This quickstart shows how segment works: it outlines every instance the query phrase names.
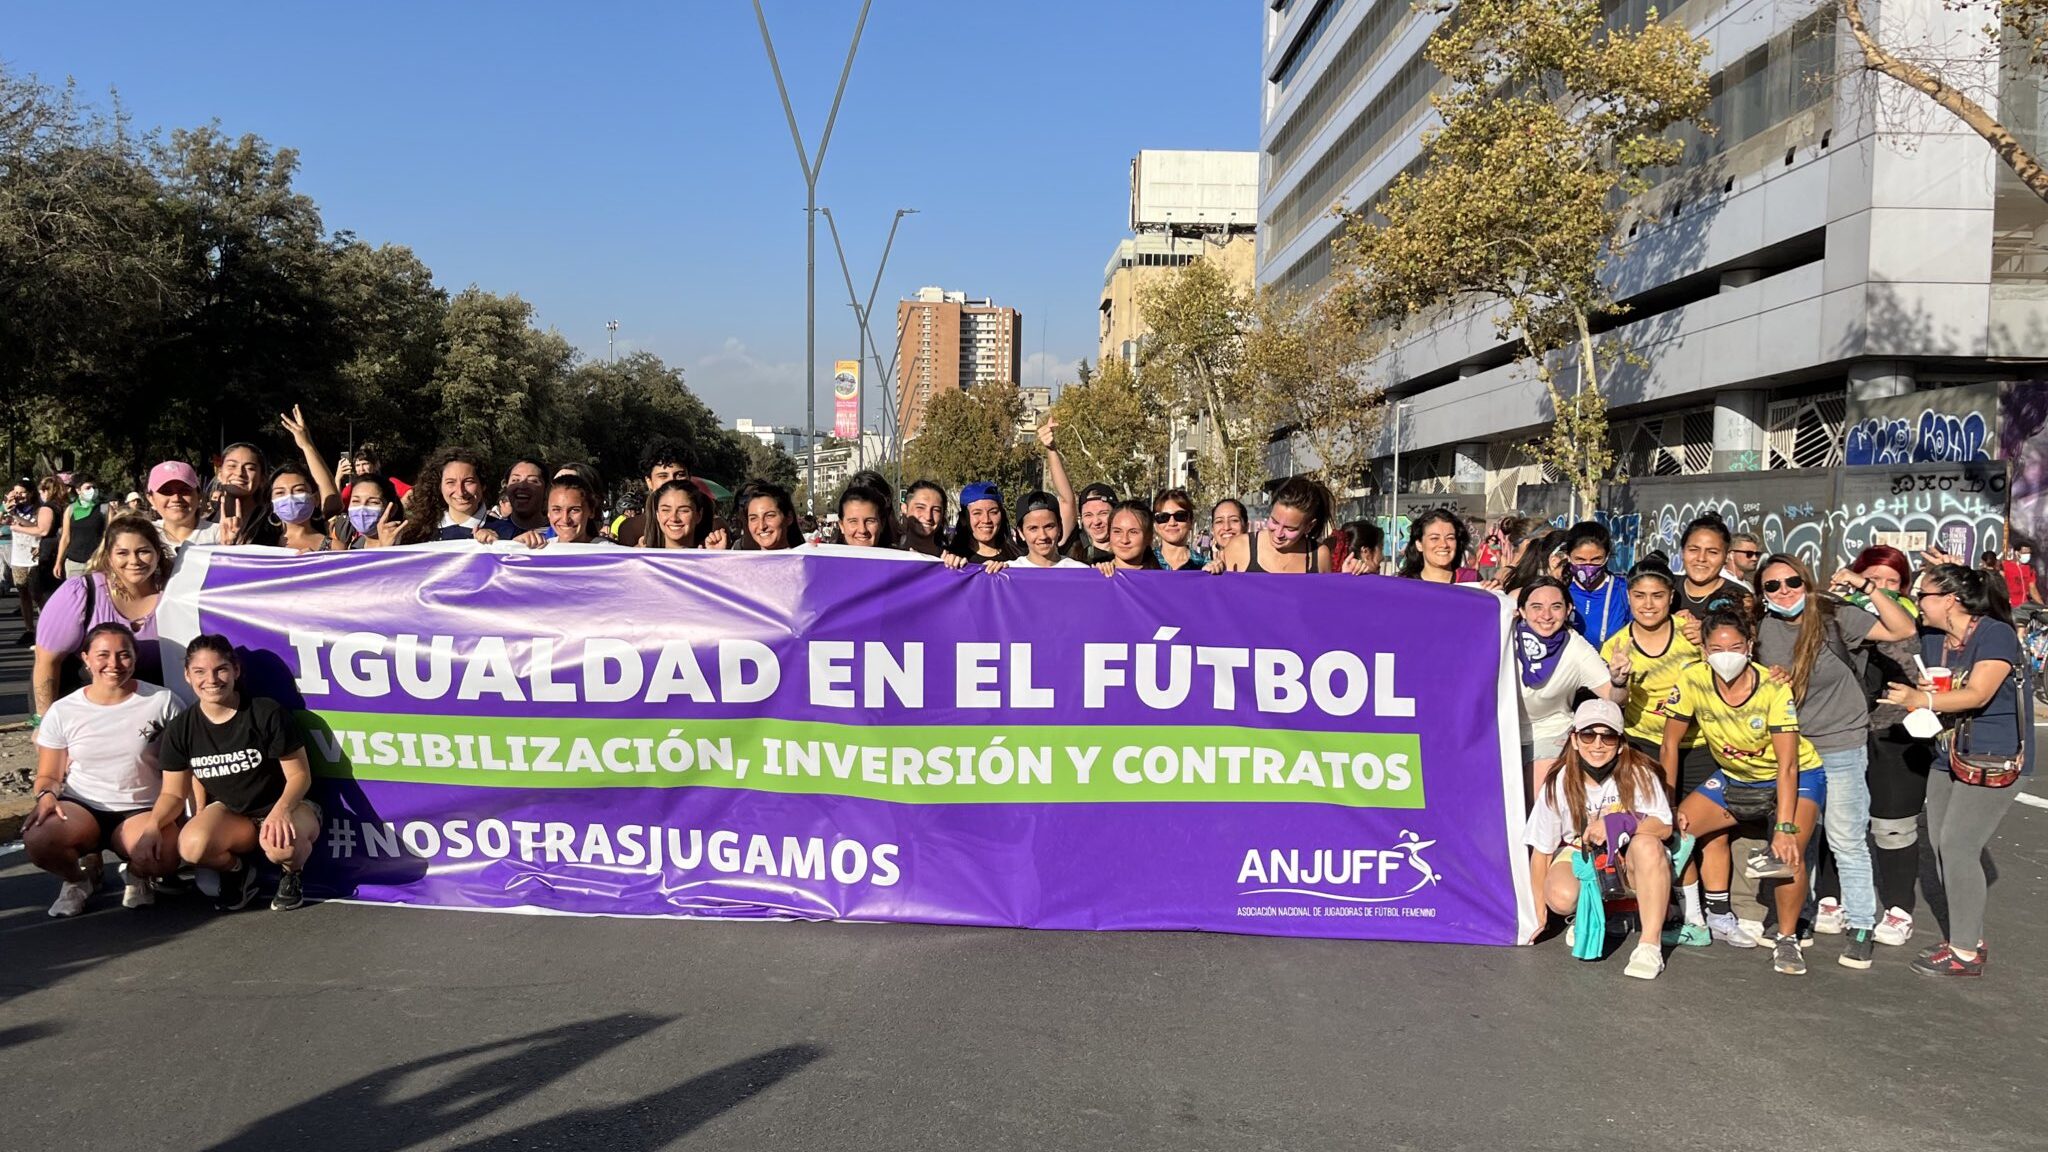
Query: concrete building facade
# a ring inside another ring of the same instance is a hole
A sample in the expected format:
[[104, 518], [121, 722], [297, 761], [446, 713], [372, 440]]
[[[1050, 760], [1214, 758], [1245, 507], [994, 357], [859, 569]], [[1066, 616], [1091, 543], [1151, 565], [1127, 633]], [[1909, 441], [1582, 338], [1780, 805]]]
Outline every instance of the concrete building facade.
[[[1714, 133], [1686, 132], [1686, 157], [1625, 211], [1625, 255], [1609, 270], [1614, 291], [1629, 311], [1609, 334], [1638, 358], [1606, 375], [1618, 480], [1850, 465], [1855, 414], [1920, 393], [1937, 412], [1956, 388], [2040, 374], [2048, 338], [2048, 209], [2013, 178], [1981, 139], [1913, 93], [1877, 94], [1833, 8], [1816, 0], [1685, 0], [1667, 14], [1709, 41]], [[1267, 0], [1264, 12], [1259, 281], [1312, 292], [1330, 281], [1333, 204], [1365, 204], [1421, 159], [1421, 137], [1435, 118], [1427, 100], [1444, 82], [1420, 54], [1439, 17], [1401, 0]], [[1349, 494], [1446, 493], [1495, 513], [1523, 507], [1548, 478], [1520, 449], [1552, 419], [1546, 390], [1495, 331], [1493, 307], [1444, 308], [1405, 324], [1378, 365], [1401, 410], [1398, 478], [1391, 420], [1377, 466]], [[1885, 0], [1879, 27], [1897, 38], [1955, 44], [1981, 35], [1979, 18], [1946, 12], [1939, 0]], [[1979, 95], [2038, 148], [2045, 116], [2038, 76], [1984, 69]], [[1610, 21], [1641, 21], [1648, 0], [1609, 0]], [[1568, 381], [1575, 367], [1563, 356], [1554, 366]]]
[[751, 437], [766, 446], [779, 448], [793, 456], [803, 452], [807, 444], [804, 429], [792, 426], [778, 426], [757, 422], [749, 418], [737, 418], [732, 430], [739, 435]]
[[925, 410], [932, 398], [946, 391], [967, 390], [988, 383], [1018, 383], [1022, 364], [1022, 320], [1020, 311], [936, 287], [924, 287], [911, 299], [899, 301], [897, 320], [898, 360], [898, 423], [903, 441], [916, 437], [922, 427]]
[[1135, 366], [1139, 341], [1148, 330], [1140, 317], [1140, 292], [1198, 259], [1209, 259], [1234, 283], [1248, 287], [1254, 282], [1259, 153], [1251, 152], [1144, 150], [1130, 163], [1130, 226], [1133, 235], [1119, 241], [1105, 267], [1099, 310], [1098, 364], [1117, 358]]

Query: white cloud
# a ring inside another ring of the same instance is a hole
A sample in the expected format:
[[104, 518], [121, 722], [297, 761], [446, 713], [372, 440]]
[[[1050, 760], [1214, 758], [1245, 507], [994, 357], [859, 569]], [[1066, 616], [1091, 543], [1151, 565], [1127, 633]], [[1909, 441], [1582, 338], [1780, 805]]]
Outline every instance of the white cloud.
[[1076, 376], [1076, 365], [1083, 357], [1077, 354], [1041, 353], [1028, 354], [1023, 360], [1021, 386], [1050, 386], [1056, 389], [1062, 384], [1075, 382]]
[[728, 427], [738, 416], [779, 424], [793, 424], [802, 422], [804, 377], [801, 361], [771, 361], [756, 355], [737, 337], [727, 337], [720, 349], [695, 361], [686, 374], [688, 386], [718, 413]]

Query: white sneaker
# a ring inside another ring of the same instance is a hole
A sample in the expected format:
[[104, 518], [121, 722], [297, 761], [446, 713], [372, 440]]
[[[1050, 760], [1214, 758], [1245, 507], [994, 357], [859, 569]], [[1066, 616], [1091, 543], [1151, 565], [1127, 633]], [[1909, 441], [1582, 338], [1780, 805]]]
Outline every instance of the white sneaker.
[[1874, 939], [1878, 943], [1893, 947], [1906, 945], [1913, 935], [1914, 919], [1912, 914], [1896, 907], [1891, 907], [1874, 930]]
[[49, 917], [64, 918], [74, 916], [82, 911], [93, 892], [93, 887], [84, 881], [72, 882], [62, 882], [58, 897], [48, 910]]
[[1829, 897], [1820, 900], [1813, 924], [1813, 930], [1818, 933], [1831, 935], [1844, 933], [1847, 929], [1845, 910], [1837, 898]]
[[1655, 941], [1644, 941], [1639, 943], [1633, 951], [1625, 971], [1626, 976], [1646, 980], [1653, 980], [1664, 970], [1664, 961], [1661, 948]]
[[124, 883], [124, 888], [122, 901], [123, 907], [131, 909], [153, 905], [155, 901], [155, 891], [150, 880], [132, 872], [127, 864], [123, 864], [121, 870]]
[[1732, 947], [1746, 949], [1753, 949], [1759, 947], [1759, 940], [1737, 918], [1733, 913], [1708, 913], [1707, 922], [1712, 938]]

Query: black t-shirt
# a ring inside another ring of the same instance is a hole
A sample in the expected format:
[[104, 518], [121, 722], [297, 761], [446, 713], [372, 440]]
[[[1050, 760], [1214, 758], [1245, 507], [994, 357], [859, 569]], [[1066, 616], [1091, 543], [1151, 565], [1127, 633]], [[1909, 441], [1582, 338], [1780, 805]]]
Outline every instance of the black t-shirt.
[[164, 773], [190, 771], [205, 788], [209, 802], [220, 802], [232, 812], [261, 820], [282, 795], [286, 783], [280, 759], [303, 750], [303, 739], [280, 705], [266, 697], [246, 698], [243, 706], [226, 724], [212, 724], [196, 704], [180, 713], [165, 730], [159, 752], [159, 767]]
[[1672, 612], [1689, 612], [1696, 621], [1704, 620], [1710, 612], [1741, 608], [1749, 602], [1750, 594], [1738, 584], [1723, 578], [1716, 589], [1701, 597], [1693, 596], [1681, 578]]

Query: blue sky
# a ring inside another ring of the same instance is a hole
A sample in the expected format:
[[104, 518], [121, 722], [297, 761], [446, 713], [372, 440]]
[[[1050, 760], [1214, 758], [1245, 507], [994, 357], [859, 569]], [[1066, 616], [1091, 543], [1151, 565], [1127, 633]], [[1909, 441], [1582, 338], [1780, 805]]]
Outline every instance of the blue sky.
[[[604, 355], [606, 319], [617, 318], [621, 351], [643, 347], [678, 365], [721, 417], [802, 423], [804, 185], [747, 0], [682, 0], [667, 4], [472, 3], [136, 4], [96, 8], [88, 34], [76, 4], [5, 4], [0, 61], [52, 81], [74, 76], [89, 95], [117, 88], [139, 126], [221, 125], [301, 150], [300, 188], [319, 201], [327, 228], [413, 247], [445, 286], [519, 293], [587, 355]], [[1261, 5], [1244, 0], [966, 2], [875, 0], [823, 170], [818, 199], [837, 217], [863, 297], [895, 208], [920, 208], [901, 229], [877, 306], [877, 334], [893, 329], [892, 299], [933, 283], [1022, 309], [1026, 320], [1026, 384], [1070, 378], [1074, 360], [1094, 356], [1100, 270], [1127, 227], [1128, 161], [1141, 148], [1256, 148]], [[815, 149], [859, 8], [858, 0], [768, 0], [765, 8], [808, 147]], [[819, 423], [830, 426], [830, 361], [855, 354], [855, 329], [828, 231], [819, 221]]]

